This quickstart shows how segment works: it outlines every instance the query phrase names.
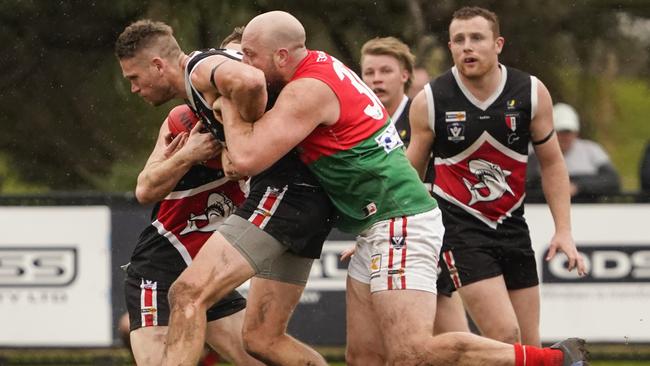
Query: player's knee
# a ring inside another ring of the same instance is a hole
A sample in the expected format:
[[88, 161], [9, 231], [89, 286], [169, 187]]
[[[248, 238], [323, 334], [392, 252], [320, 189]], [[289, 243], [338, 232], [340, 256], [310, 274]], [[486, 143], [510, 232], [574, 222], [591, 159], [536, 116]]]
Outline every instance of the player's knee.
[[250, 324], [243, 326], [242, 333], [244, 348], [248, 354], [263, 362], [268, 362], [267, 353], [271, 351], [276, 340], [276, 338], [266, 333], [259, 327], [252, 326]]
[[197, 309], [201, 307], [200, 300], [202, 291], [201, 288], [179, 278], [178, 280], [173, 283], [168, 292], [168, 300], [172, 309], [182, 309], [185, 311], [192, 311], [193, 309]]
[[494, 330], [488, 334], [485, 334], [486, 337], [491, 338], [504, 343], [513, 344], [521, 342], [521, 335], [520, 328], [516, 325], [510, 325], [508, 326], [504, 326]]

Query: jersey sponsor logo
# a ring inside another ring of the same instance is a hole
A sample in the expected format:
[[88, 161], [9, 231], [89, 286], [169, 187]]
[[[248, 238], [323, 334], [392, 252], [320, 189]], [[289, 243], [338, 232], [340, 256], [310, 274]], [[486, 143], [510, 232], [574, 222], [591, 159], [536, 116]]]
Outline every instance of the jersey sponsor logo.
[[[542, 276], [543, 283], [646, 283], [650, 280], [650, 244], [640, 245], [582, 245], [577, 246], [584, 260], [588, 275], [579, 278], [575, 270], [571, 272], [567, 271], [568, 258], [563, 255], [557, 255], [550, 261], [543, 261]], [[549, 253], [545, 250], [544, 257]]]
[[364, 213], [366, 218], [377, 213], [377, 208], [375, 203], [373, 202], [372, 202], [363, 208]]
[[190, 217], [184, 229], [180, 233], [181, 236], [194, 232], [213, 232], [221, 223], [226, 218], [236, 209], [233, 201], [225, 195], [219, 192], [215, 192], [208, 196], [205, 210], [200, 214], [190, 213]]
[[383, 148], [386, 153], [389, 153], [399, 147], [404, 145], [394, 125], [390, 124], [380, 135], [375, 138], [376, 143]]
[[453, 142], [457, 142], [464, 141], [465, 139], [465, 125], [466, 124], [457, 122], [455, 123], [451, 123], [447, 125], [448, 140]]
[[515, 99], [511, 99], [506, 102], [506, 106], [507, 110], [512, 110], [516, 108], [516, 101]]
[[370, 266], [370, 278], [376, 278], [380, 276], [381, 263], [382, 255], [380, 254], [375, 254], [371, 257]]
[[492, 163], [483, 159], [475, 159], [469, 161], [468, 165], [469, 171], [479, 180], [475, 184], [463, 177], [463, 182], [465, 186], [469, 191], [471, 195], [471, 199], [469, 205], [471, 206], [478, 202], [488, 202], [496, 200], [503, 196], [507, 192], [514, 196], [513, 192], [506, 180], [506, 177], [510, 176], [511, 172], [501, 168], [498, 164]]
[[466, 121], [467, 116], [466, 115], [466, 111], [449, 111], [445, 112], [445, 120], [447, 123], [456, 122], [462, 122]]
[[400, 250], [404, 245], [405, 241], [403, 236], [395, 236], [391, 237], [390, 243], [393, 249]]

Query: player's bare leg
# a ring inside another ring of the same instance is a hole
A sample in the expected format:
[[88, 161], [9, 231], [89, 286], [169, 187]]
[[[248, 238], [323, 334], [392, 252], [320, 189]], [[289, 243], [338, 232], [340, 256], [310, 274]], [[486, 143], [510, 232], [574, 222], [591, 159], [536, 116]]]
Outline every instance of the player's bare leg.
[[505, 286], [503, 276], [497, 276], [466, 285], [458, 289], [470, 315], [483, 336], [510, 344], [521, 342], [521, 338], [520, 329], [515, 311], [512, 305], [508, 291]]
[[477, 336], [471, 333], [459, 332], [446, 333], [435, 337], [432, 335], [435, 315], [436, 295], [429, 292], [413, 290], [378, 291], [372, 294], [373, 303], [377, 314], [388, 356], [387, 365], [448, 365], [471, 366], [487, 365], [498, 366], [515, 365], [515, 353], [512, 345]]
[[540, 318], [540, 299], [539, 286], [535, 286], [528, 288], [509, 291], [510, 299], [517, 317], [521, 332], [521, 343], [527, 345], [541, 347], [541, 342], [539, 330]]
[[144, 366], [154, 366], [162, 364], [162, 357], [167, 331], [167, 326], [153, 326], [151, 327], [142, 327], [135, 330], [130, 333], [131, 348], [137, 365]]
[[449, 332], [470, 332], [466, 312], [460, 296], [457, 291], [454, 291], [451, 297], [440, 295], [437, 296], [437, 308], [434, 326], [434, 334], [436, 335]]
[[269, 365], [327, 365], [325, 359], [314, 350], [287, 334], [286, 331], [290, 317], [299, 301], [304, 289], [304, 285], [300, 285], [262, 278], [254, 277], [251, 281], [251, 286], [248, 295], [248, 307], [243, 329], [243, 336], [246, 349], [257, 358]]
[[263, 366], [263, 364], [248, 354], [244, 348], [242, 336], [242, 331], [246, 310], [242, 310], [229, 316], [209, 322], [207, 326], [206, 341], [217, 353], [230, 362], [239, 366]]
[[347, 365], [355, 366], [370, 365], [381, 365], [385, 364], [386, 358], [383, 340], [377, 318], [373, 308], [369, 285], [351, 278], [348, 275], [346, 287], [346, 320], [347, 324], [346, 361]]
[[164, 355], [163, 365], [183, 365], [194, 366], [198, 361], [205, 339], [206, 319], [205, 313], [208, 307], [223, 297], [246, 280], [254, 276], [254, 271], [249, 263], [219, 232], [215, 232], [206, 242], [194, 259], [174, 283], [169, 292], [169, 300], [171, 308], [169, 326]]

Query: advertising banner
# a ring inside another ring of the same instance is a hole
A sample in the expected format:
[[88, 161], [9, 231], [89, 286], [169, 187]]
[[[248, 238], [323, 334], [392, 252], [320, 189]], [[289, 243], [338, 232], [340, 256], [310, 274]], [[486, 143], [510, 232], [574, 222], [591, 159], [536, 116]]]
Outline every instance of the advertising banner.
[[0, 347], [17, 346], [112, 346], [111, 306], [110, 209], [103, 206], [83, 206], [17, 207], [0, 207]]

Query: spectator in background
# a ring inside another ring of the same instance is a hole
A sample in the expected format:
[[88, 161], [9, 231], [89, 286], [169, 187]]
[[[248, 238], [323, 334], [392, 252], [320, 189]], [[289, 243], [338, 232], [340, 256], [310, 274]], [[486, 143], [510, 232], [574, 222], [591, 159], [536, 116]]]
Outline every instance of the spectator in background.
[[650, 140], [646, 145], [645, 150], [641, 158], [640, 177], [640, 183], [641, 191], [650, 194]]
[[[553, 108], [554, 125], [570, 178], [570, 192], [572, 197], [579, 196], [591, 196], [616, 193], [620, 192], [620, 184], [619, 175], [601, 145], [592, 141], [579, 138], [580, 125], [579, 116], [573, 107], [564, 103], [556, 103]], [[539, 164], [535, 155], [531, 154], [528, 167], [528, 188], [529, 195], [542, 197], [541, 190], [541, 181]]]
[[418, 92], [422, 90], [424, 86], [429, 82], [431, 78], [427, 69], [421, 66], [416, 66], [413, 70], [412, 82], [410, 86], [407, 90], [407, 96], [412, 100]]

